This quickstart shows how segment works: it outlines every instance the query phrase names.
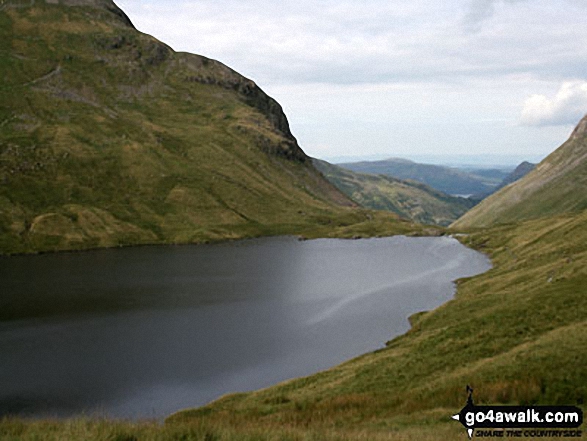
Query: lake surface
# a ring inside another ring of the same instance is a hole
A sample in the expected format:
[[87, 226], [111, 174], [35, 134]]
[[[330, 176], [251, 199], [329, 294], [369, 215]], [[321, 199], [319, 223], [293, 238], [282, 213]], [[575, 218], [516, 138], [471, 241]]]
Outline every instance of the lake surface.
[[453, 280], [487, 271], [491, 264], [486, 257], [447, 237], [425, 238], [392, 237], [379, 239], [298, 241], [293, 238], [273, 238], [205, 246], [174, 246], [115, 249], [86, 252], [0, 258], [0, 415], [59, 416], [86, 414], [128, 418], [161, 418], [180, 409], [202, 405], [226, 393], [262, 388], [289, 378], [310, 374], [379, 347], [409, 328], [407, 317], [415, 312], [432, 309], [449, 300], [454, 294]]

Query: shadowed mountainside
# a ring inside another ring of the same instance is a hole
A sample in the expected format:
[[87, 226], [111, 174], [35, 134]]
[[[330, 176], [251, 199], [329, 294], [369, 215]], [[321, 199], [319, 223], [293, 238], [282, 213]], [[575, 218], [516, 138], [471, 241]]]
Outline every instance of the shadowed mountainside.
[[536, 166], [536, 164], [531, 163], [524, 161], [517, 166], [511, 173], [504, 178], [498, 189], [500, 189], [522, 178], [533, 170]]

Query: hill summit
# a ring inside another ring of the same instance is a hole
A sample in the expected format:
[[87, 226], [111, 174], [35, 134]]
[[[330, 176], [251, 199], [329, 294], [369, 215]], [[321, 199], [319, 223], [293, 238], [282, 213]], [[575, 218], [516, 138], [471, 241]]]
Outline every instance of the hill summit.
[[292, 134], [282, 107], [255, 84], [220, 62], [201, 56], [176, 52], [151, 36], [137, 32], [128, 17], [111, 0], [6, 0], [0, 8], [0, 252], [6, 253], [99, 247], [125, 244], [195, 242], [269, 234], [295, 234], [309, 226], [351, 221], [342, 217], [353, 216], [353, 222], [366, 216], [344, 208], [356, 206], [314, 168]]

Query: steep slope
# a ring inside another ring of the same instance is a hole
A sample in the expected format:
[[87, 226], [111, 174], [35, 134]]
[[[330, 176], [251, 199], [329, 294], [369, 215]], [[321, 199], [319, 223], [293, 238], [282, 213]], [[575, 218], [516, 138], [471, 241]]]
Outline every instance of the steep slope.
[[314, 158], [313, 162], [317, 169], [321, 171], [328, 180], [349, 197], [364, 207], [377, 210], [388, 210], [405, 218], [420, 223], [447, 226], [471, 208], [475, 204], [470, 199], [449, 196], [418, 182], [401, 180], [387, 176], [356, 173]]
[[484, 227], [499, 224], [554, 215], [567, 212], [576, 212], [587, 208], [587, 115], [580, 122], [567, 141], [554, 152], [546, 158], [532, 171], [519, 181], [505, 187], [479, 204], [452, 225], [456, 228]]
[[484, 199], [494, 193], [498, 191], [502, 188], [515, 182], [522, 178], [533, 170], [537, 165], [524, 161], [518, 165], [515, 169], [505, 176], [503, 178], [500, 184], [491, 192], [473, 195], [470, 198], [474, 200], [480, 201]]
[[220, 63], [201, 56], [175, 52], [157, 40], [136, 30], [124, 13], [109, 0], [7, 0], [0, 5], [0, 211], [0, 253], [83, 248], [123, 244], [202, 241], [263, 234], [291, 233], [347, 215], [346, 224], [365, 218], [342, 208], [355, 205], [316, 171], [292, 135], [281, 107], [254, 83]]
[[417, 181], [426, 184], [435, 189], [451, 195], [463, 195], [489, 193], [499, 184], [500, 180], [490, 177], [477, 175], [453, 168], [437, 165], [416, 163], [407, 159], [391, 158], [386, 160], [376, 161], [368, 161], [352, 163], [342, 163], [337, 165], [352, 171], [362, 173], [381, 174], [404, 180], [408, 179]]

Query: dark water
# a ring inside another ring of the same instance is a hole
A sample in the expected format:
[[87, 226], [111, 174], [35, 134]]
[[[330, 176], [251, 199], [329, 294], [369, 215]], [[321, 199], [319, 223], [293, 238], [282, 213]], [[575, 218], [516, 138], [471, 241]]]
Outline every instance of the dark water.
[[408, 315], [436, 307], [453, 297], [453, 279], [478, 274], [491, 267], [487, 258], [448, 238], [391, 238], [354, 241], [322, 240], [300, 242], [291, 238], [266, 239], [211, 246], [146, 247], [64, 254], [0, 258], [0, 415], [66, 416], [84, 413], [133, 418], [158, 418], [187, 407], [201, 405], [226, 393], [260, 388], [288, 378], [310, 374], [384, 345], [386, 341], [408, 329]]

